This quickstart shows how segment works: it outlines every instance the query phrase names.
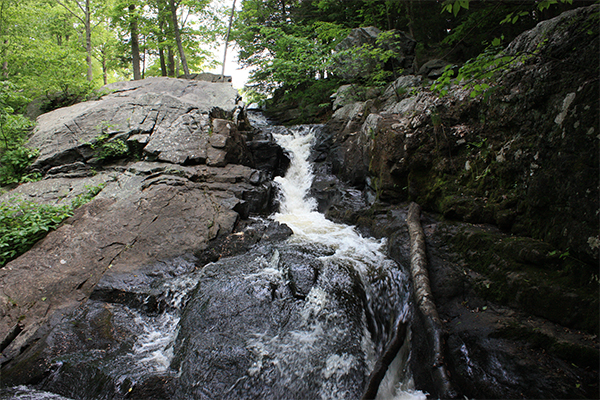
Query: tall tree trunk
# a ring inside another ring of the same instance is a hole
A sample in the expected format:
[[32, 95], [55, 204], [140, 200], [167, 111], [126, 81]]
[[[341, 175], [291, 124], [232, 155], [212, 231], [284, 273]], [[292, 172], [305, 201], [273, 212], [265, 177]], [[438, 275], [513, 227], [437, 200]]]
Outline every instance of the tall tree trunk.
[[102, 60], [102, 66], [103, 80], [103, 84], [106, 85], [107, 85], [107, 69], [106, 58], [104, 54], [103, 53]]
[[407, 7], [407, 14], [409, 22], [408, 23], [409, 32], [410, 36], [414, 39], [414, 32], [413, 28], [414, 24], [414, 17], [413, 4], [413, 0], [410, 0]]
[[170, 45], [167, 49], [168, 75], [170, 77], [174, 77], [175, 75], [175, 61], [173, 51]]
[[167, 76], [167, 70], [165, 56], [164, 51], [163, 49], [159, 47], [159, 56], [161, 71], [161, 76]]
[[[9, 64], [8, 66], [8, 61], [4, 60], [2, 63], [2, 74], [6, 79], [9, 75], [9, 71], [8, 70]], [[5, 47], [8, 48], [9, 41], [7, 40], [9, 39], [5, 39], [4, 42]], [[3, 57], [8, 57], [8, 50], [4, 50], [4, 52]]]
[[231, 12], [229, 22], [226, 38], [224, 51], [223, 60], [221, 79], [221, 82], [224, 82], [225, 69], [227, 50], [229, 41], [230, 33], [234, 15], [235, 10], [235, 6], [236, 0], [234, 0], [233, 3]]
[[[159, 56], [162, 76], [170, 76], [167, 68], [168, 60], [165, 58], [169, 56], [165, 54], [165, 46], [166, 40], [169, 35], [168, 29], [169, 25], [168, 19], [168, 15], [165, 15], [166, 11], [166, 4], [164, 0], [159, 0], [157, 4], [158, 8], [158, 14], [159, 34], [158, 38]], [[168, 48], [167, 49], [167, 53], [169, 53]]]
[[130, 19], [131, 42], [132, 56], [132, 61], [134, 80], [141, 80], [140, 62], [139, 43], [138, 27], [137, 18], [135, 15], [135, 5], [131, 4], [129, 7]]
[[76, 0], [75, 2], [80, 11], [83, 12], [83, 17], [79, 14], [68, 7], [66, 3], [60, 0], [56, 0], [58, 4], [63, 7], [83, 24], [85, 32], [85, 43], [84, 47], [86, 51], [87, 75], [87, 79], [90, 83], [93, 79], [92, 56], [92, 50], [91, 33], [92, 29], [91, 22], [91, 9], [90, 0], [85, 0], [85, 6], [82, 5], [79, 0]]
[[91, 31], [92, 30], [91, 23], [91, 13], [90, 0], [86, 0], [85, 8], [84, 12], [85, 16], [85, 30], [86, 52], [86, 60], [88, 68], [87, 69], [87, 78], [88, 82], [93, 81], [92, 54]]
[[177, 7], [174, 0], [169, 0], [169, 4], [171, 13], [173, 32], [174, 31], [175, 38], [184, 72], [185, 77], [188, 77], [190, 74], [182, 43], [181, 37], [178, 25], [177, 16]]

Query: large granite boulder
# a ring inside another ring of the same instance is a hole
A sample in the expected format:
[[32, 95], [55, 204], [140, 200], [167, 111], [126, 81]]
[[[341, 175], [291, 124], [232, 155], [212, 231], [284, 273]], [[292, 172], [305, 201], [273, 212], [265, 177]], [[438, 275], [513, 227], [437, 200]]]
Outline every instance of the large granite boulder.
[[[29, 147], [40, 149], [40, 155], [32, 167], [45, 171], [54, 166], [78, 162], [94, 162], [98, 157], [96, 149], [106, 142], [121, 141], [132, 151], [140, 149], [142, 157], [178, 164], [203, 164], [215, 165], [224, 163], [222, 149], [226, 144], [221, 140], [216, 146], [209, 139], [214, 129], [211, 122], [213, 118], [232, 119], [236, 127], [243, 105], [237, 92], [230, 84], [168, 78], [149, 78], [144, 80], [114, 83], [101, 88], [108, 93], [98, 100], [81, 103], [38, 116], [37, 127], [29, 142]], [[226, 135], [230, 146], [238, 146], [234, 142], [240, 142], [239, 137], [233, 129], [225, 133], [222, 129], [217, 133]]]

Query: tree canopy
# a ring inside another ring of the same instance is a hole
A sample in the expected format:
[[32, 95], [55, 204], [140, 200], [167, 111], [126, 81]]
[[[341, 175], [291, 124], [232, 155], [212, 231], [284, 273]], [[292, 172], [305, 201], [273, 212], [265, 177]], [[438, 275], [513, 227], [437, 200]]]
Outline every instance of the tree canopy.
[[41, 95], [60, 92], [77, 96], [108, 82], [154, 75], [174, 76], [190, 69], [200, 71], [213, 65], [209, 48], [223, 32], [225, 26], [221, 21], [222, 10], [210, 5], [210, 0], [153, 0], [144, 2], [136, 0], [0, 0], [0, 44], [1, 70], [0, 79], [15, 84], [31, 98]]
[[[109, 82], [153, 76], [178, 76], [215, 67], [218, 63], [208, 50], [224, 39], [233, 0], [0, 0], [0, 167], [13, 174], [8, 181], [18, 181], [33, 153], [21, 149], [31, 124], [21, 117], [31, 99], [42, 98], [39, 109], [46, 111], [86, 99], [95, 89]], [[353, 28], [373, 26], [382, 31], [403, 31], [417, 42], [416, 62], [420, 64], [432, 58], [442, 58], [454, 63], [463, 63], [489, 51], [490, 45], [508, 41], [540, 21], [554, 16], [567, 9], [590, 4], [594, 1], [546, 0], [497, 1], [490, 0], [240, 0], [231, 37], [238, 49], [240, 63], [252, 69], [250, 85], [246, 92], [261, 98], [284, 97], [311, 112], [328, 107], [330, 94], [346, 79], [339, 73], [341, 52], [334, 50]], [[394, 76], [384, 69], [390, 51], [372, 46], [360, 50], [376, 64], [365, 79], [372, 84], [382, 84]]]
[[331, 65], [335, 47], [353, 28], [373, 26], [383, 31], [396, 30], [404, 31], [417, 41], [417, 65], [433, 58], [442, 58], [450, 62], [461, 63], [475, 57], [488, 47], [494, 39], [507, 42], [544, 19], [551, 18], [568, 9], [593, 3], [593, 1], [581, 1], [574, 4], [572, 0], [523, 0], [517, 1], [471, 0], [420, 1], [414, 0], [244, 0], [236, 22], [235, 39], [240, 49], [240, 61], [246, 66], [252, 68], [251, 83], [253, 90], [265, 96], [273, 94], [277, 89], [290, 90], [309, 85], [316, 80], [331, 77]]

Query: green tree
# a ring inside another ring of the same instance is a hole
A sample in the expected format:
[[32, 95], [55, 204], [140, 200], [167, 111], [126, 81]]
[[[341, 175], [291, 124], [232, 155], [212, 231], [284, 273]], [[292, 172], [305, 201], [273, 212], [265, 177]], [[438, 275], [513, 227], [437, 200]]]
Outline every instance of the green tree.
[[63, 7], [82, 23], [85, 38], [84, 45], [86, 53], [87, 73], [87, 80], [92, 83], [93, 79], [92, 50], [92, 23], [91, 14], [92, 16], [91, 0], [56, 0], [57, 3]]

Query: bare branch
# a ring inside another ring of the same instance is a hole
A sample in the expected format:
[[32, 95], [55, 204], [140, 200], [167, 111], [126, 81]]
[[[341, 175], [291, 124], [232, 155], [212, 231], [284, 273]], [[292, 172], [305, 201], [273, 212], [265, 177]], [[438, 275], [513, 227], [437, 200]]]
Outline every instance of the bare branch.
[[[64, 2], [60, 0], [56, 0], [56, 2], [64, 8], [76, 18], [80, 21], [85, 25], [85, 21], [84, 18], [83, 18], [78, 15], [67, 6]], [[78, 5], [80, 4], [78, 3], [77, 3]]]

